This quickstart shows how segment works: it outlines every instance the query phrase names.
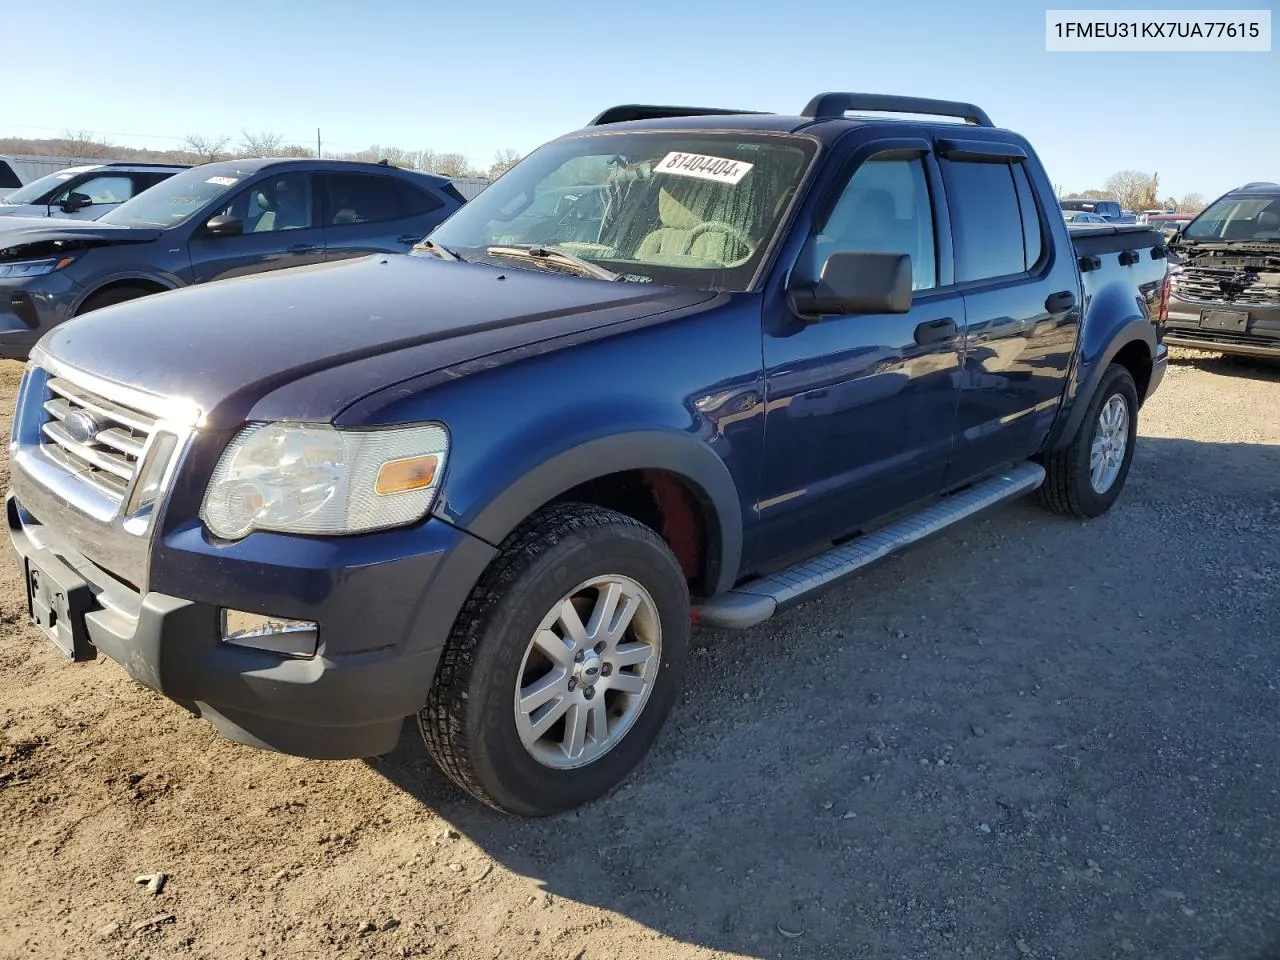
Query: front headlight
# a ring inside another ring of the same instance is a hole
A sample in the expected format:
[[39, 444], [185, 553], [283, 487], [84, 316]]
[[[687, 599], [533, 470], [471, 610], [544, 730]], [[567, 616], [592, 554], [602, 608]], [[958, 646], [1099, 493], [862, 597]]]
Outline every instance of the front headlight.
[[44, 275], [65, 267], [74, 262], [75, 257], [62, 257], [49, 259], [0, 263], [0, 278], [23, 278]]
[[442, 425], [434, 423], [384, 429], [350, 430], [322, 424], [257, 423], [247, 426], [226, 447], [211, 477], [201, 511], [201, 519], [216, 537], [236, 540], [255, 530], [321, 535], [349, 534], [401, 526], [419, 520], [432, 506], [448, 453], [448, 435]]

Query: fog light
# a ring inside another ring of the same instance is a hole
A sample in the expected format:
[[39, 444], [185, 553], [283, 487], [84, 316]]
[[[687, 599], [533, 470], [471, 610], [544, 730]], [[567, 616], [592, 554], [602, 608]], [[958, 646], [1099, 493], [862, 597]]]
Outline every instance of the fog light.
[[222, 639], [225, 643], [299, 657], [312, 657], [316, 654], [318, 639], [318, 626], [315, 622], [268, 616], [250, 612], [227, 609], [222, 609]]

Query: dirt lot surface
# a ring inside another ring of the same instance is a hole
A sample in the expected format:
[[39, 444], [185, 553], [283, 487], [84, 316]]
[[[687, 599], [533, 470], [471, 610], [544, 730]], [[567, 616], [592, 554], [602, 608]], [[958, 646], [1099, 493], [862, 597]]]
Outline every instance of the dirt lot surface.
[[[310, 762], [243, 748], [217, 739], [207, 725], [137, 685], [109, 659], [69, 667], [26, 621], [20, 581], [6, 556], [0, 586], [0, 956], [31, 958], [663, 958], [1183, 958], [1270, 960], [1280, 956], [1280, 533], [1280, 371], [1183, 353], [1142, 418], [1140, 444], [1127, 490], [1112, 514], [1089, 525], [1057, 519], [1028, 501], [991, 512], [867, 571], [848, 585], [745, 634], [698, 633], [687, 691], [653, 755], [615, 795], [579, 812], [540, 822], [504, 818], [461, 798], [430, 766], [410, 726], [397, 753], [373, 762]], [[5, 433], [19, 369], [7, 362], [0, 371]], [[160, 871], [168, 880], [157, 895], [134, 880]]]

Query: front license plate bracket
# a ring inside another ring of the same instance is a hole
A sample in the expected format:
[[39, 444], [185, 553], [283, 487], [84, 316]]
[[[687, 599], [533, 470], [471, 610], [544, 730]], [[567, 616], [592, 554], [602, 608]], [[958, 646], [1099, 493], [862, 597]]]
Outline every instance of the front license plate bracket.
[[27, 560], [26, 574], [29, 614], [34, 624], [72, 661], [81, 662], [96, 659], [97, 651], [89, 638], [85, 615], [93, 609], [95, 597], [88, 584], [70, 567], [47, 550]]

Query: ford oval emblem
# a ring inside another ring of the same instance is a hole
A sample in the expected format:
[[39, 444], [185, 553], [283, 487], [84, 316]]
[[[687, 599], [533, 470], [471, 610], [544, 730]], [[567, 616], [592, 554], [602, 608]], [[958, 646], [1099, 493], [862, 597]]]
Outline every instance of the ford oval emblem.
[[83, 444], [92, 442], [103, 427], [92, 414], [80, 409], [69, 414], [62, 421], [63, 427], [73, 441]]

